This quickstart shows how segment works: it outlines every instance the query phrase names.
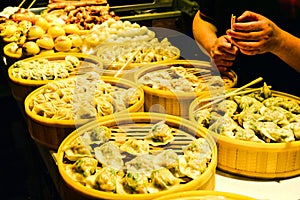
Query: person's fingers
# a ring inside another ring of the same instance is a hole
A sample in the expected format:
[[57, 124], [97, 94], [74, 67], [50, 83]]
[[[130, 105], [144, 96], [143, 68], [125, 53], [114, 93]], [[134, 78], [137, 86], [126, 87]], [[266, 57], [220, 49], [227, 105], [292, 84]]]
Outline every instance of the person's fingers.
[[259, 40], [264, 39], [269, 37], [270, 33], [271, 30], [268, 29], [260, 31], [250, 32], [243, 32], [231, 30], [230, 29], [225, 32], [229, 35], [227, 36], [229, 36], [233, 39], [245, 40], [246, 41]]
[[239, 31], [242, 32], [250, 32], [259, 31], [263, 30], [265, 21], [253, 21], [249, 22], [237, 22], [233, 24], [233, 30]]
[[231, 67], [233, 64], [233, 60], [229, 61], [230, 60], [221, 60], [215, 65], [220, 66], [227, 67]]
[[221, 72], [226, 72], [228, 69], [228, 67], [226, 66], [217, 66], [218, 70]]
[[266, 42], [265, 40], [253, 41], [246, 41], [236, 40], [232, 40], [233, 44], [239, 47], [240, 51], [241, 49], [245, 50], [249, 50], [258, 49], [263, 46]]
[[226, 35], [219, 37], [216, 41], [210, 52], [211, 57], [213, 61], [216, 65], [217, 66], [229, 67], [232, 66], [233, 63], [236, 57], [236, 56], [238, 49], [236, 46], [232, 45], [230, 36]]
[[248, 42], [242, 41], [237, 42], [233, 41], [234, 44], [238, 46], [241, 53], [248, 55], [253, 55], [265, 53], [267, 51], [263, 48], [264, 46], [265, 41]]
[[229, 55], [231, 55], [235, 57], [237, 55], [238, 51], [238, 47], [236, 46], [232, 43], [231, 44], [230, 48], [226, 48], [220, 47], [220, 51], [224, 52]]
[[249, 11], [245, 11], [245, 12], [241, 14], [243, 15], [240, 15], [237, 19], [238, 22], [242, 22], [253, 21], [257, 21], [262, 18], [263, 18], [262, 16], [256, 13]]
[[215, 50], [211, 52], [211, 57], [214, 59], [219, 59], [217, 58], [228, 60], [234, 60], [236, 56], [236, 54], [230, 53], [228, 53], [228, 52], [221, 49], [219, 50]]
[[231, 47], [231, 41], [229, 36], [227, 35], [225, 35], [219, 38], [219, 40], [218, 45], [219, 49], [230, 49]]
[[240, 50], [242, 54], [243, 52], [243, 54], [251, 56], [252, 55], [256, 55], [262, 53], [258, 50], [245, 50], [241, 49], [242, 50]]
[[235, 56], [231, 55], [232, 54], [222, 53], [218, 53], [220, 54], [215, 54], [212, 56], [212, 60], [214, 61], [217, 66], [232, 66], [233, 63], [235, 59]]

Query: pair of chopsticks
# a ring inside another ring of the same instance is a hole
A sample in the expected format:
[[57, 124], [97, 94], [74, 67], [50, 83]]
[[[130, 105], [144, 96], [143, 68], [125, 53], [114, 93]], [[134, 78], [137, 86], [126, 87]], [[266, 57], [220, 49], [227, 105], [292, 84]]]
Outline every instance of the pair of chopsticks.
[[[23, 0], [18, 6], [18, 8], [21, 8], [22, 6], [26, 1], [27, 0]], [[33, 0], [30, 5], [29, 5], [27, 9], [31, 8], [33, 4], [34, 4], [36, 0]]]
[[[258, 78], [245, 85], [230, 92], [222, 96], [219, 96], [215, 98], [213, 98], [214, 100], [198, 108], [194, 111], [196, 112], [203, 109], [208, 107], [221, 101], [226, 98], [230, 97], [231, 96], [237, 95], [244, 94], [260, 90], [260, 88], [256, 88], [245, 91], [240, 91], [245, 89], [247, 89], [246, 88], [259, 82], [263, 80], [263, 78], [261, 77]], [[198, 102], [203, 102], [207, 101], [212, 100], [212, 98], [208, 98], [206, 99], [202, 99]]]

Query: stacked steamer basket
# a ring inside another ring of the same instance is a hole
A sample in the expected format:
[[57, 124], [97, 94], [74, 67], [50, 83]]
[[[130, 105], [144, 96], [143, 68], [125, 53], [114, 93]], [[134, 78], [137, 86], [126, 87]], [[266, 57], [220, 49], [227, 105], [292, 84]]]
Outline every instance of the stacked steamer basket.
[[[195, 123], [198, 123], [200, 128], [206, 127], [204, 129], [215, 137], [218, 149], [218, 168], [224, 171], [238, 175], [255, 178], [267, 179], [286, 178], [298, 175], [300, 174], [300, 157], [299, 124], [300, 98], [289, 94], [276, 91], [272, 91], [265, 85], [261, 88], [248, 89], [247, 94], [243, 94], [232, 96], [221, 103], [216, 104], [213, 108], [220, 109], [224, 116], [230, 116], [231, 119], [222, 117], [216, 118], [215, 122], [211, 122], [213, 112], [209, 111], [210, 107], [203, 108], [214, 99], [209, 96], [203, 96], [196, 99], [191, 103], [190, 110], [190, 120]], [[244, 110], [248, 106], [253, 110], [248, 112], [241, 112], [241, 106]], [[238, 108], [235, 107], [232, 98], [237, 102]], [[241, 126], [231, 120], [232, 119], [237, 120]]]
[[230, 88], [236, 85], [237, 80], [237, 76], [233, 70], [222, 74], [214, 70], [211, 64], [207, 62], [194, 60], [175, 60], [160, 64], [156, 64], [145, 66], [135, 72], [135, 82], [141, 85], [145, 93], [145, 111], [150, 111], [169, 114], [186, 118], [189, 116], [188, 112], [190, 104], [197, 96], [204, 92], [214, 93], [218, 91]]
[[154, 200], [191, 200], [195, 199], [200, 200], [254, 200], [256, 199], [246, 196], [232, 193], [216, 191], [200, 190], [202, 191], [192, 191], [180, 192], [172, 194], [167, 195], [162, 197], [157, 198]]
[[91, 120], [118, 112], [136, 112], [143, 111], [144, 94], [142, 89], [132, 82], [123, 79], [100, 76], [94, 72], [87, 72], [87, 73], [66, 79], [49, 83], [35, 90], [28, 95], [25, 100], [25, 111], [27, 116], [29, 133], [35, 141], [51, 149], [57, 149], [64, 138], [77, 127], [82, 125]]
[[39, 87], [44, 85], [50, 82], [63, 79], [68, 78], [87, 71], [91, 71], [102, 68], [102, 63], [97, 57], [90, 55], [79, 53], [64, 53], [60, 52], [45, 56], [41, 55], [24, 59], [16, 62], [8, 68], [8, 74], [10, 81], [10, 85], [12, 92], [13, 97], [19, 102], [23, 103], [28, 94]]
[[[140, 112], [136, 113], [121, 113], [105, 117], [102, 119], [96, 120], [81, 127], [67, 136], [61, 144], [56, 155], [56, 159], [59, 171], [64, 181], [76, 196], [85, 199], [153, 199], [158, 197], [176, 192], [195, 190], [213, 190], [215, 186], [215, 176], [217, 152], [213, 138], [204, 134], [201, 130], [196, 127], [188, 120], [175, 116], [156, 113], [149, 113]], [[160, 137], [171, 136], [166, 142], [162, 142], [152, 139], [159, 135]], [[90, 160], [94, 167], [84, 168], [84, 161]], [[84, 172], [77, 169], [84, 169]]]

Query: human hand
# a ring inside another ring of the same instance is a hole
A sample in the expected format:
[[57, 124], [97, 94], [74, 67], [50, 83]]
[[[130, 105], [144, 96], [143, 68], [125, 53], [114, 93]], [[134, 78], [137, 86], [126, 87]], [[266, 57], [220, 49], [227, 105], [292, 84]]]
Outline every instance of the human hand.
[[214, 44], [211, 48], [209, 53], [213, 61], [220, 71], [224, 71], [229, 67], [231, 67], [235, 59], [238, 52], [238, 48], [235, 46], [231, 44], [231, 41], [229, 36], [228, 35], [224, 35], [216, 39]]
[[253, 12], [249, 11], [245, 11], [242, 15], [237, 18], [237, 22], [233, 23], [233, 29], [227, 30], [226, 34], [231, 37], [233, 45], [236, 45], [243, 54], [249, 55], [264, 54], [262, 53], [272, 52], [279, 46], [280, 42], [280, 34], [282, 30], [273, 22], [267, 18], [263, 16]]

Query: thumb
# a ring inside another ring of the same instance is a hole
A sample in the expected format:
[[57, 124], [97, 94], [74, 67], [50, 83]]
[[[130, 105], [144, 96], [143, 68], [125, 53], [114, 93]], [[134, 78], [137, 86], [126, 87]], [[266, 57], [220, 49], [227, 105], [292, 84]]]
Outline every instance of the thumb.
[[249, 11], [245, 11], [242, 15], [237, 18], [238, 23], [239, 22], [254, 21], [258, 21], [259, 19], [259, 14]]

